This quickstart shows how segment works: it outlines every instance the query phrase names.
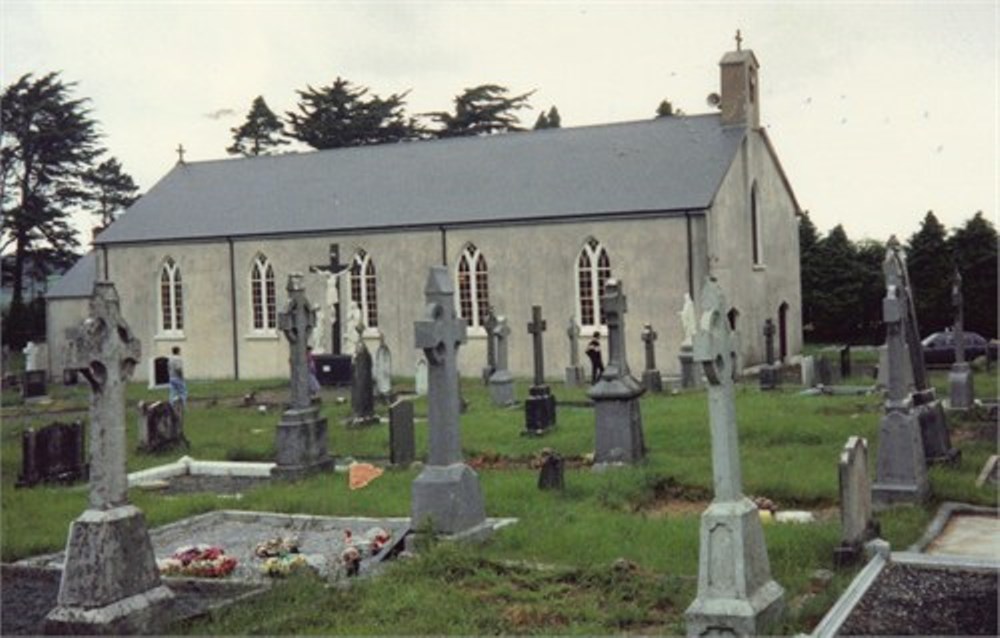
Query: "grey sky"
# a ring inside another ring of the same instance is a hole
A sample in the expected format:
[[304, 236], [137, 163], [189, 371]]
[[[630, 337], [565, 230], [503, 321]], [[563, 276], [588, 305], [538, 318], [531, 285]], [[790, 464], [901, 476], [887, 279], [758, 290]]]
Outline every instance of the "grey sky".
[[88, 97], [110, 151], [146, 191], [176, 162], [175, 146], [182, 142], [191, 161], [221, 158], [255, 96], [262, 95], [278, 114], [294, 109], [297, 89], [328, 84], [339, 75], [382, 95], [409, 90], [408, 113], [450, 109], [452, 98], [464, 88], [487, 82], [502, 84], [517, 92], [536, 91], [522, 120], [530, 127], [539, 111], [556, 104], [566, 126], [650, 118], [664, 97], [688, 113], [709, 112], [705, 97], [718, 89], [718, 62], [739, 28], [760, 62], [761, 114], [798, 198], [822, 232], [841, 222], [853, 239], [911, 234], [929, 208], [950, 228], [979, 210], [996, 220], [998, 160], [998, 3], [721, 3], [631, 2], [602, 3], [532, 2], [451, 3], [355, 2], [24, 2], [5, 0], [2, 5], [2, 79], [5, 86], [25, 72], [63, 71], [64, 80], [77, 82], [76, 96]]

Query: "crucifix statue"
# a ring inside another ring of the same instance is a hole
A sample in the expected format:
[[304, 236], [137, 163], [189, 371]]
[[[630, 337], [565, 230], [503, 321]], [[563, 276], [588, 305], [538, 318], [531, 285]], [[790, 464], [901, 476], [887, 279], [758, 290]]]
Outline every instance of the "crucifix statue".
[[290, 402], [292, 409], [304, 409], [309, 407], [311, 403], [309, 388], [309, 367], [307, 349], [310, 335], [316, 324], [316, 310], [306, 298], [301, 273], [293, 273], [289, 275], [286, 288], [288, 299], [285, 310], [279, 313], [278, 324], [289, 343], [290, 351], [289, 357], [291, 388]]

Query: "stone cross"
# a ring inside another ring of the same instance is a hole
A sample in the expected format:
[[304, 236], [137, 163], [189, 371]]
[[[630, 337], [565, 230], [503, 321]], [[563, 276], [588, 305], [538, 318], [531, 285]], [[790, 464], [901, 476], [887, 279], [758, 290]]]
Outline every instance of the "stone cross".
[[461, 461], [461, 450], [459, 426], [460, 401], [456, 387], [457, 369], [456, 359], [458, 347], [466, 341], [467, 326], [465, 320], [456, 316], [454, 308], [454, 288], [445, 266], [432, 266], [425, 289], [427, 309], [427, 319], [415, 322], [415, 345], [424, 351], [428, 365], [428, 379], [429, 465], [447, 466]]
[[497, 318], [496, 324], [493, 330], [493, 334], [496, 340], [496, 371], [505, 371], [509, 369], [508, 357], [510, 329], [506, 317], [501, 316]]
[[570, 366], [574, 368], [579, 367], [579, 352], [578, 343], [580, 332], [579, 326], [577, 324], [575, 318], [571, 316], [567, 326], [567, 334], [569, 342], [570, 358]]
[[607, 320], [609, 352], [608, 364], [602, 376], [606, 378], [613, 378], [626, 377], [630, 375], [630, 370], [627, 362], [624, 338], [625, 332], [625, 314], [627, 310], [627, 298], [622, 289], [620, 282], [616, 279], [608, 279], [605, 285], [605, 293], [602, 299], [602, 310]]
[[708, 390], [715, 501], [736, 501], [742, 497], [741, 474], [735, 413], [734, 378], [736, 350], [726, 313], [728, 307], [722, 289], [714, 279], [709, 279], [702, 290], [701, 299], [702, 314], [694, 341], [694, 360], [702, 365], [709, 384]]
[[105, 510], [127, 504], [125, 401], [125, 386], [141, 356], [141, 346], [120, 313], [119, 299], [113, 283], [99, 280], [95, 284], [89, 307], [90, 316], [82, 322], [73, 335], [69, 367], [78, 368], [91, 386], [90, 410], [90, 482], [89, 509]]
[[292, 409], [303, 409], [309, 407], [311, 403], [309, 388], [309, 370], [306, 350], [311, 333], [316, 323], [316, 310], [306, 298], [301, 273], [293, 273], [289, 275], [286, 288], [288, 299], [285, 310], [279, 313], [278, 324], [289, 343], [290, 351], [289, 355], [291, 390], [290, 403]]
[[656, 370], [654, 344], [658, 337], [657, 331], [656, 333], [650, 324], [645, 324], [641, 337], [645, 347], [645, 370]]
[[965, 363], [964, 323], [964, 315], [962, 285], [962, 278], [960, 273], [956, 267], [953, 274], [951, 292], [951, 297], [954, 314], [954, 335], [956, 363]]
[[767, 365], [774, 365], [774, 338], [776, 331], [774, 324], [771, 318], [767, 318], [764, 325], [763, 332], [765, 338], [766, 358]]
[[529, 333], [533, 336], [534, 362], [534, 385], [539, 386], [544, 385], [544, 360], [542, 336], [547, 327], [547, 323], [542, 317], [542, 310], [541, 306], [536, 305], [532, 307], [532, 322], [528, 324], [527, 329]]
[[496, 357], [496, 349], [494, 336], [494, 332], [497, 322], [497, 318], [493, 307], [490, 306], [483, 324], [486, 333], [487, 341], [487, 367], [491, 372], [497, 368]]

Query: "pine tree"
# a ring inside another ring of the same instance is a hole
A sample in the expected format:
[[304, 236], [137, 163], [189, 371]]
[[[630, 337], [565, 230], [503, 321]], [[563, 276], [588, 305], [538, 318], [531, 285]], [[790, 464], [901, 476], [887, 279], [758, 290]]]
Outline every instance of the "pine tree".
[[138, 187], [127, 173], [123, 173], [121, 164], [114, 158], [109, 158], [94, 169], [89, 170], [84, 176], [84, 182], [91, 191], [95, 207], [93, 213], [100, 216], [102, 226], [106, 227], [115, 219], [118, 213], [132, 205], [138, 198]]
[[953, 266], [946, 239], [946, 228], [940, 223], [932, 211], [928, 211], [917, 233], [910, 237], [907, 245], [906, 260], [918, 322], [922, 337], [951, 325], [950, 283]]
[[813, 324], [815, 337], [820, 340], [837, 341], [848, 341], [858, 333], [860, 321], [858, 310], [861, 302], [862, 284], [861, 269], [858, 263], [856, 247], [848, 238], [842, 226], [838, 225], [831, 230], [827, 236], [818, 242], [815, 248], [815, 279], [813, 292], [814, 306]]
[[656, 110], [656, 118], [666, 117], [670, 117], [675, 115], [673, 107], [670, 101], [664, 99], [659, 105]]
[[283, 124], [268, 106], [262, 96], [258, 96], [253, 101], [244, 123], [240, 126], [231, 129], [233, 136], [233, 144], [226, 149], [227, 153], [234, 155], [253, 156], [268, 155], [279, 147], [288, 144], [288, 140], [283, 138]]
[[862, 240], [855, 243], [855, 249], [860, 280], [860, 300], [858, 308], [857, 329], [851, 340], [856, 343], [880, 344], [884, 342], [885, 333], [882, 312], [885, 284], [882, 267], [886, 249], [884, 243], [874, 240]]
[[948, 242], [953, 259], [963, 277], [964, 323], [966, 329], [978, 333], [987, 338], [997, 337], [998, 305], [998, 234], [992, 223], [984, 217], [980, 210], [962, 226], [954, 231]]
[[487, 84], [465, 89], [462, 94], [454, 98], [455, 113], [435, 112], [425, 114], [440, 126], [433, 134], [441, 138], [461, 136], [486, 135], [523, 130], [519, 125], [519, 119], [515, 112], [521, 109], [529, 107], [528, 99], [534, 92], [508, 97], [508, 88], [497, 85]]
[[799, 220], [800, 277], [802, 294], [802, 319], [804, 330], [810, 331], [814, 328], [813, 324], [816, 311], [816, 303], [814, 294], [818, 281], [816, 247], [819, 241], [819, 233], [805, 210]]
[[561, 128], [561, 117], [556, 107], [552, 106], [548, 113], [548, 128]]
[[552, 106], [547, 114], [543, 110], [539, 115], [533, 128], [536, 130], [561, 127], [561, 118], [555, 106]]
[[544, 111], [539, 114], [537, 119], [533, 128], [535, 130], [540, 130], [549, 128], [549, 122], [547, 117]]

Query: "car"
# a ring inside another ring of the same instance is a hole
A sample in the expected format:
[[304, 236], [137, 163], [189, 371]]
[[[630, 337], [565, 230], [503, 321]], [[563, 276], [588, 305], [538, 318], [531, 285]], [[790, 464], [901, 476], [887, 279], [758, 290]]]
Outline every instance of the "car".
[[[947, 331], [935, 332], [923, 339], [922, 346], [925, 365], [944, 365], [954, 363], [956, 347], [953, 331]], [[998, 345], [996, 341], [989, 341], [977, 333], [969, 332], [964, 332], [965, 361], [971, 361], [988, 353], [989, 360], [996, 361], [998, 354]]]

